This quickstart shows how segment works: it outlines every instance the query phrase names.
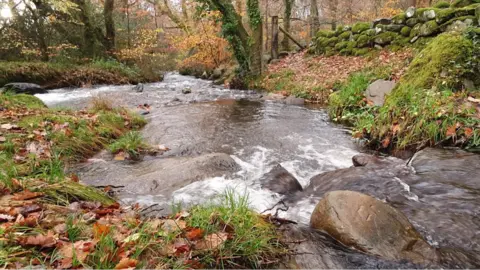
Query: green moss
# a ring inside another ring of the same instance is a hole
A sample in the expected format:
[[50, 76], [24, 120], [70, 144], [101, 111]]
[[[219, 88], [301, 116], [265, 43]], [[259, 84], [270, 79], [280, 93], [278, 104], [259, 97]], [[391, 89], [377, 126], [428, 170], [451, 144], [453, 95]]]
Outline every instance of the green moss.
[[375, 36], [376, 32], [375, 29], [369, 29], [365, 31], [361, 34], [364, 34], [371, 37]]
[[434, 20], [439, 12], [441, 11], [440, 9], [432, 8], [422, 8], [417, 10], [418, 18], [419, 20], [423, 22], [427, 22], [430, 20]]
[[442, 9], [449, 8], [450, 6], [451, 5], [447, 2], [445, 1], [441, 1], [437, 3], [432, 7]]
[[443, 33], [435, 38], [415, 57], [401, 81], [401, 84], [407, 84], [413, 87], [420, 88], [427, 88], [440, 85], [449, 86], [456, 84], [461, 78], [466, 71], [462, 70], [460, 66], [467, 61], [472, 53], [473, 43], [461, 35], [456, 33]]
[[339, 25], [337, 26], [335, 31], [337, 36], [341, 34], [345, 31], [344, 28], [344, 26], [343, 25]]
[[317, 43], [316, 41], [317, 48], [322, 48], [328, 46], [329, 42], [329, 38], [324, 37], [321, 37], [317, 38]]
[[412, 28], [407, 26], [405, 26], [401, 29], [400, 33], [402, 33], [400, 34], [406, 37], [409, 37], [410, 35], [410, 31], [411, 33]]
[[410, 39], [409, 37], [399, 36], [393, 41], [392, 41], [391, 45], [397, 46], [401, 48], [403, 48], [409, 45], [410, 43]]
[[410, 33], [410, 38], [416, 37], [420, 35], [420, 30], [422, 26], [422, 24], [420, 23], [418, 24], [416, 24], [412, 29]]
[[471, 4], [480, 3], [480, 1], [478, 0], [456, 0], [452, 3], [451, 7], [458, 8], [459, 8], [471, 5]]
[[371, 28], [371, 27], [370, 23], [360, 22], [355, 24], [354, 24], [352, 28], [353, 33], [358, 34]]
[[453, 24], [456, 21], [464, 21], [468, 19], [470, 19], [474, 21], [477, 18], [474, 16], [464, 16], [462, 17], [456, 17], [440, 25], [439, 28], [442, 31], [446, 31], [449, 25]]
[[420, 29], [420, 36], [422, 36], [424, 37], [433, 35], [439, 32], [440, 30], [438, 25], [435, 21], [431, 20], [433, 21], [429, 21], [423, 24]]
[[352, 50], [352, 54], [356, 56], [362, 56], [367, 54], [372, 50], [369, 48], [357, 48]]
[[352, 40], [354, 41], [358, 41], [358, 38], [361, 36], [359, 34], [356, 34], [352, 35]]
[[386, 30], [392, 32], [401, 32], [401, 30], [404, 26], [405, 25], [397, 24], [391, 24], [386, 26]]
[[334, 31], [328, 30], [321, 30], [317, 32], [316, 36], [319, 37], [325, 37], [330, 38], [335, 36], [336, 35]]
[[456, 9], [455, 12], [455, 16], [457, 17], [470, 16], [474, 16], [476, 11], [477, 6], [480, 6], [477, 4], [473, 5], [472, 5], [461, 8]]
[[345, 40], [349, 40], [352, 34], [352, 32], [351, 31], [348, 31], [344, 32], [338, 36], [340, 38], [338, 39]]
[[375, 43], [381, 45], [385, 45], [389, 44], [393, 41], [399, 36], [397, 33], [391, 32], [383, 32], [385, 33], [381, 33], [374, 38]]
[[407, 20], [407, 23], [406, 21], [407, 26], [412, 27], [413, 27], [419, 23], [419, 20], [416, 18], [411, 18]]
[[335, 50], [340, 51], [343, 49], [347, 48], [347, 47], [349, 43], [350, 42], [344, 41], [340, 42], [335, 45]]
[[445, 9], [440, 10], [437, 14], [436, 21], [439, 24], [441, 24], [449, 20], [455, 16], [455, 9], [449, 8]]
[[405, 24], [407, 19], [405, 13], [402, 13], [397, 15], [392, 18], [392, 22], [395, 24]]
[[363, 34], [359, 36], [357, 40], [357, 46], [360, 48], [367, 47], [371, 45], [372, 43], [372, 38], [366, 35]]
[[328, 46], [333, 47], [339, 42], [339, 38], [335, 37], [330, 37], [332, 38], [329, 38], [328, 42]]

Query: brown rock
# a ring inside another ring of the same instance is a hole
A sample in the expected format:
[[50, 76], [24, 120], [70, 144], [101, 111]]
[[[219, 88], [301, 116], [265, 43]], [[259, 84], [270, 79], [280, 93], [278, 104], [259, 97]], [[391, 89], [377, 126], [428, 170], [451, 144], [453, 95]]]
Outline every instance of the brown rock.
[[427, 264], [437, 261], [437, 251], [429, 245], [415, 229], [406, 217], [399, 211], [389, 205], [369, 196], [357, 192], [349, 191], [334, 191], [326, 194], [324, 198], [319, 202], [311, 216], [311, 227], [324, 231], [343, 244], [347, 245], [368, 253], [380, 256], [387, 259], [400, 260], [405, 259], [414, 263]]

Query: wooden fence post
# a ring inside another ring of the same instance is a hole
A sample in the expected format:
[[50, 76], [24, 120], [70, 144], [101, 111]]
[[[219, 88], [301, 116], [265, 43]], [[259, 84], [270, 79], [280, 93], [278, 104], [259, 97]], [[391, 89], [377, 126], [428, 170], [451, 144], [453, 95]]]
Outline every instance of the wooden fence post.
[[271, 59], [278, 59], [278, 53], [279, 55], [278, 48], [278, 39], [279, 31], [278, 20], [278, 16], [272, 16], [272, 35], [271, 42], [272, 40], [271, 51]]

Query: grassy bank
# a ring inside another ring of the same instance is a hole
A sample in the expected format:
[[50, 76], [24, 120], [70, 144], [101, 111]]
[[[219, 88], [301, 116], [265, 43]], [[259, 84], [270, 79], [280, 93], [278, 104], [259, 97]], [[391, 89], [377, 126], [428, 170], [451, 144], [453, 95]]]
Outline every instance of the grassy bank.
[[157, 81], [162, 79], [162, 74], [144, 73], [139, 69], [114, 61], [98, 60], [83, 64], [44, 62], [0, 62], [0, 86], [12, 82], [25, 82], [38, 84], [46, 88], [75, 87], [79, 87], [100, 84], [135, 84], [140, 82]]
[[286, 251], [279, 242], [276, 229], [261, 216], [248, 209], [248, 198], [228, 193], [221, 200], [183, 211], [177, 208], [172, 216], [148, 219], [141, 216], [142, 210], [138, 206], [122, 207], [108, 193], [109, 187], [102, 190], [80, 184], [78, 176], [65, 173], [67, 166], [91, 156], [103, 148], [107, 148], [117, 155], [137, 155], [150, 148], [136, 131], [146, 123], [142, 118], [125, 109], [112, 107], [106, 100], [96, 99], [88, 111], [48, 110], [40, 100], [33, 96], [0, 94], [0, 266], [7, 268], [16, 267], [120, 269], [133, 268], [256, 268], [269, 267], [278, 262], [278, 256]]
[[342, 84], [339, 91], [329, 97], [329, 114], [333, 120], [352, 124], [354, 128], [354, 137], [367, 139], [372, 147], [380, 150], [389, 151], [400, 149], [416, 149], [427, 146], [448, 145], [460, 146], [475, 151], [480, 150], [480, 121], [478, 91], [474, 89], [465, 89], [462, 85], [465, 79], [472, 80], [477, 84], [478, 64], [478, 42], [469, 34], [447, 33], [437, 37], [429, 43], [425, 49], [418, 53], [390, 95], [386, 97], [385, 104], [381, 107], [373, 106], [368, 103], [363, 94], [370, 83], [379, 77], [378, 72], [367, 70], [352, 75], [346, 83]]

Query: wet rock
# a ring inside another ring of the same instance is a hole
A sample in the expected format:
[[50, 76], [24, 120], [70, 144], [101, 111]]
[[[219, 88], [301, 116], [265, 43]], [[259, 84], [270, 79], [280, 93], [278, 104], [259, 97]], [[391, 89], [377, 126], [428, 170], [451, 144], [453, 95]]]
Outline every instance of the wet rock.
[[16, 94], [29, 94], [31, 95], [49, 93], [44, 89], [40, 86], [36, 84], [28, 83], [10, 83], [3, 86], [4, 91], [8, 91], [12, 92]]
[[[239, 170], [239, 166], [229, 155], [221, 153], [212, 153], [194, 157], [181, 157], [154, 159], [141, 161], [140, 165], [110, 162], [97, 162], [90, 164], [88, 170], [80, 173], [84, 182], [91, 185], [107, 185], [124, 186], [123, 192], [131, 194], [157, 194], [160, 192], [164, 194], [168, 194], [191, 183], [213, 177], [228, 176]], [[101, 177], [98, 176], [98, 171], [102, 171]]]
[[284, 195], [294, 193], [298, 191], [302, 191], [302, 187], [299, 183], [297, 179], [284, 168], [279, 164], [276, 166], [260, 179], [260, 181], [262, 184], [262, 188], [265, 188], [277, 193]]
[[282, 234], [290, 249], [295, 251], [293, 255], [287, 258], [278, 269], [373, 269], [417, 269], [423, 267], [421, 266], [406, 262], [399, 262], [391, 261], [367, 254], [358, 252], [352, 249], [347, 248], [327, 234], [305, 226], [292, 224], [280, 226]]
[[133, 89], [135, 92], [139, 92], [139, 93], [144, 91], [144, 85], [141, 83], [137, 84], [137, 85], [133, 87]]
[[285, 99], [285, 103], [288, 105], [304, 105], [305, 103], [305, 99], [301, 98], [297, 98], [292, 96], [289, 96], [289, 97]]
[[184, 88], [182, 91], [182, 94], [188, 94], [192, 93], [192, 92], [191, 88], [187, 87], [188, 88]]
[[376, 106], [383, 106], [384, 100], [385, 100], [385, 96], [391, 93], [391, 92], [394, 88], [396, 84], [394, 81], [381, 80], [377, 80], [368, 86], [367, 90], [365, 92], [365, 96], [366, 96], [368, 100], [372, 101]]
[[337, 240], [342, 243], [368, 253], [380, 256], [387, 259], [396, 260], [407, 260], [416, 263], [426, 264], [437, 261], [437, 255], [436, 250], [429, 245], [416, 230], [406, 217], [399, 211], [385, 203], [367, 195], [361, 193], [350, 191], [333, 191], [326, 194], [316, 207], [312, 215], [310, 224], [312, 228], [324, 231]]
[[376, 164], [380, 163], [380, 159], [378, 157], [370, 155], [362, 154], [358, 155], [355, 155], [352, 159], [353, 165], [356, 167], [364, 167], [368, 165]]
[[273, 93], [269, 93], [269, 94], [263, 97], [262, 99], [267, 100], [279, 101], [282, 100], [282, 101], [286, 99], [286, 97], [284, 95], [280, 94]]

